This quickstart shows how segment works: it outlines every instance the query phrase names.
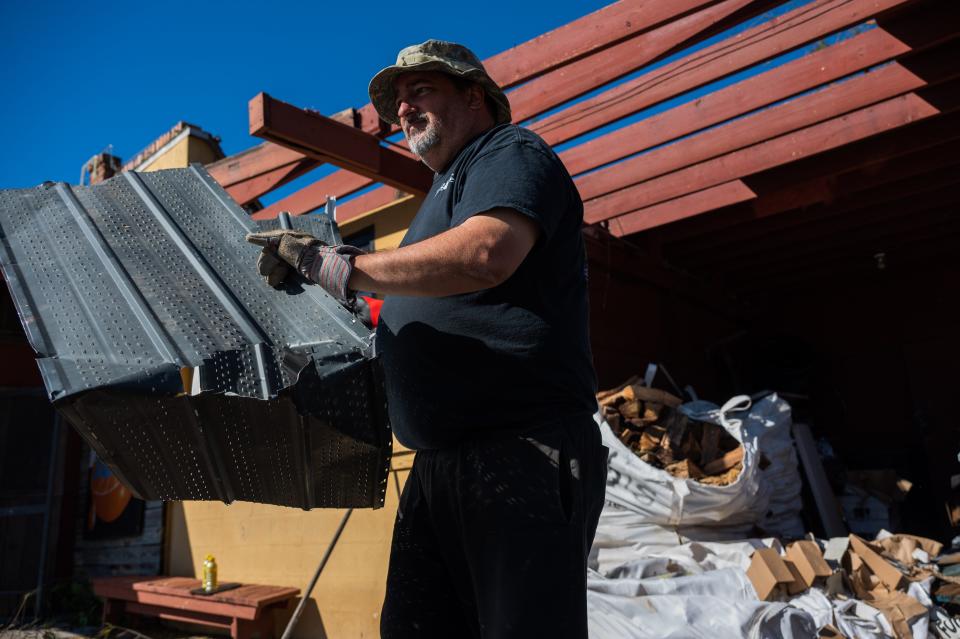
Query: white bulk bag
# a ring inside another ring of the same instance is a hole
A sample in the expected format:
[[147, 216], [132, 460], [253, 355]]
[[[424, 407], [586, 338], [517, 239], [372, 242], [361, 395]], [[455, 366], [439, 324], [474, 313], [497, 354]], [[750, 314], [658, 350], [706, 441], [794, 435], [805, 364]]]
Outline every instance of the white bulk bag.
[[635, 513], [643, 523], [675, 527], [688, 526], [751, 524], [759, 521], [767, 511], [769, 495], [759, 478], [758, 437], [745, 432], [742, 421], [751, 405], [750, 397], [738, 395], [719, 408], [707, 402], [697, 401], [682, 405], [680, 409], [690, 418], [719, 425], [744, 446], [742, 471], [734, 482], [726, 486], [705, 485], [692, 479], [677, 478], [644, 462], [617, 438], [599, 413], [596, 417], [601, 426], [603, 442], [609, 449], [606, 497], [608, 505]]

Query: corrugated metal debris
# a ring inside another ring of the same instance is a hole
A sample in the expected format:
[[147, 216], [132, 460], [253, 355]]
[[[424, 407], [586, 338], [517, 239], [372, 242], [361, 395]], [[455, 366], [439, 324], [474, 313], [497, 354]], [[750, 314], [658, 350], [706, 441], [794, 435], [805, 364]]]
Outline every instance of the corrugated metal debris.
[[[90, 188], [48, 183], [33, 189], [0, 191], [0, 265], [34, 350], [50, 398], [114, 472], [144, 499], [242, 500], [300, 507], [375, 507], [382, 506], [391, 445], [378, 362], [373, 356], [371, 331], [321, 289], [305, 282], [277, 292], [258, 276], [254, 265], [258, 248], [244, 242], [247, 232], [278, 227], [278, 221], [255, 223], [198, 164], [188, 169], [124, 174]], [[327, 216], [294, 217], [293, 225], [331, 243], [339, 240], [335, 225]]]

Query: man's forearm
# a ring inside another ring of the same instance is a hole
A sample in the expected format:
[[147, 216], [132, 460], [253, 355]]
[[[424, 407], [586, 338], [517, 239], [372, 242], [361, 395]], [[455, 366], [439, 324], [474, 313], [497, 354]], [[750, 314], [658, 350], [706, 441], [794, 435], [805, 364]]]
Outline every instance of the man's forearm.
[[390, 295], [421, 296], [445, 296], [481, 290], [498, 284], [488, 271], [477, 265], [485, 262], [481, 256], [464, 254], [459, 243], [453, 242], [441, 235], [406, 247], [354, 257], [354, 268], [348, 285], [351, 289]]
[[494, 287], [510, 277], [530, 250], [537, 238], [538, 228], [534, 222], [513, 211], [496, 210], [470, 218], [461, 225], [423, 241], [398, 249], [356, 256], [353, 263], [353, 271], [348, 285], [350, 289], [390, 295], [421, 296], [445, 296], [476, 291]]

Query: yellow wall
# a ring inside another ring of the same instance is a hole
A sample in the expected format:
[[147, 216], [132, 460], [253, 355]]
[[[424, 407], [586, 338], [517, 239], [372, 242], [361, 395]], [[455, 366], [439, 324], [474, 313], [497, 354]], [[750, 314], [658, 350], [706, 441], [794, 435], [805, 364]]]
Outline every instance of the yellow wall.
[[205, 164], [221, 159], [216, 155], [210, 145], [204, 140], [188, 135], [176, 143], [162, 155], [158, 157], [143, 171], [147, 172], [165, 169], [188, 167], [191, 163], [198, 162]]
[[410, 196], [404, 198], [369, 212], [340, 225], [341, 236], [345, 237], [372, 225], [374, 226], [374, 250], [381, 250], [394, 248], [398, 246], [423, 199]]
[[[296, 587], [305, 590], [343, 515], [344, 510], [318, 510], [310, 511], [242, 502], [227, 505], [217, 502], [174, 502], [168, 508], [166, 541], [169, 575], [199, 577], [204, 556], [209, 553], [216, 557], [221, 582], [235, 581]], [[392, 471], [384, 509], [354, 511], [317, 584], [294, 634], [295, 639], [354, 639], [379, 637], [379, 616], [384, 594], [391, 537], [398, 499], [395, 476], [403, 485], [412, 457], [402, 456], [394, 459], [396, 471]], [[289, 610], [275, 617], [276, 637], [280, 635], [293, 608], [292, 604]]]

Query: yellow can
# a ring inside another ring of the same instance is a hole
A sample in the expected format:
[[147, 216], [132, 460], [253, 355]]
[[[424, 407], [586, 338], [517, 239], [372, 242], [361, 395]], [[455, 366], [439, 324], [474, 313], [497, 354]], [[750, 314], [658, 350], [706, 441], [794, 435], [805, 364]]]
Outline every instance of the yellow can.
[[202, 566], [202, 586], [205, 592], [214, 592], [217, 588], [218, 584], [217, 565], [214, 557], [212, 554], [208, 554], [205, 559]]

